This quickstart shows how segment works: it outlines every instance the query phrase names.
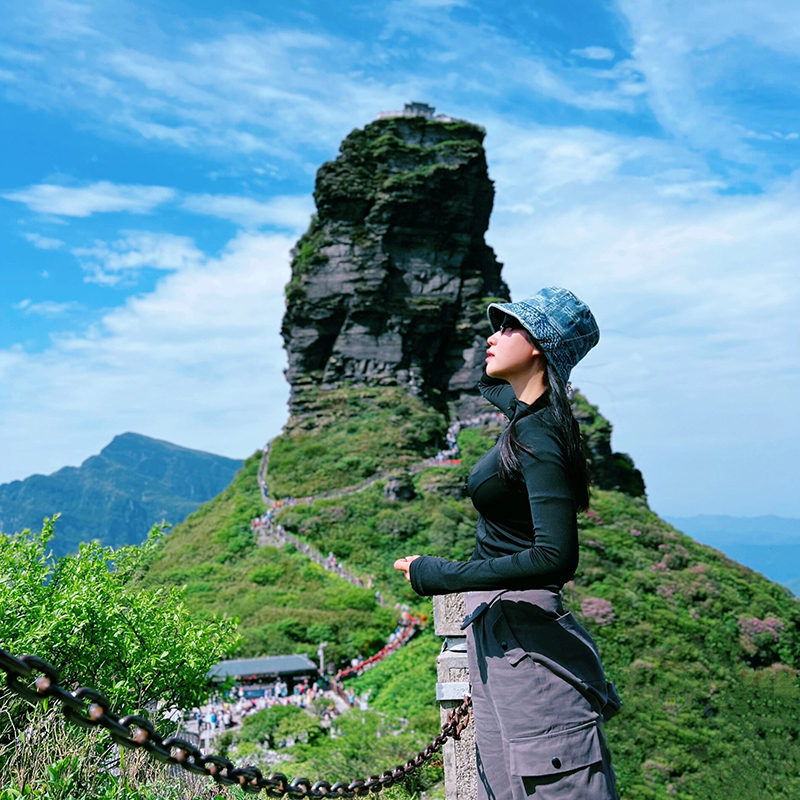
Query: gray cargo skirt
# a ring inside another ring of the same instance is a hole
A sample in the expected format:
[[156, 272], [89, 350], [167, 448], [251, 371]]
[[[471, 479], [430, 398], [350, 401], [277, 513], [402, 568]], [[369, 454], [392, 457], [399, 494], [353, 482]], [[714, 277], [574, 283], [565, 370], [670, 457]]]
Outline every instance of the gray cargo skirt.
[[614, 773], [601, 724], [619, 709], [619, 698], [612, 684], [607, 683], [596, 646], [588, 632], [562, 607], [560, 591], [540, 590], [465, 593], [467, 608], [466, 628], [478, 765], [478, 800], [552, 800], [618, 800]]

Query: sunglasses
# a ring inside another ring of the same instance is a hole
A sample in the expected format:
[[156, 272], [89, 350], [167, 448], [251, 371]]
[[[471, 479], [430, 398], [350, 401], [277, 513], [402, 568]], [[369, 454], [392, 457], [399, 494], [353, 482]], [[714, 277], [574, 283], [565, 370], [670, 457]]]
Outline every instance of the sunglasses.
[[499, 327], [500, 333], [504, 330], [513, 330], [522, 329], [522, 326], [518, 319], [507, 315], [504, 315]]

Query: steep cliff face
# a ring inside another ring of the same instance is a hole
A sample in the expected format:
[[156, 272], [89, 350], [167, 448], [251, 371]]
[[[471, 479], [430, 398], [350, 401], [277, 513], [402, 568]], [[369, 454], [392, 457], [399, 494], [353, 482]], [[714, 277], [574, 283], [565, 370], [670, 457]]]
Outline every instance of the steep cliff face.
[[483, 362], [486, 334], [485, 308], [491, 298], [510, 298], [494, 253], [484, 242], [495, 191], [487, 173], [482, 129], [466, 122], [442, 122], [417, 118], [379, 120], [351, 133], [342, 143], [339, 157], [318, 170], [315, 193], [317, 213], [292, 252], [292, 278], [286, 288], [287, 308], [282, 327], [289, 364], [285, 374], [291, 386], [290, 410], [302, 413], [304, 390], [313, 386], [331, 388], [342, 385], [401, 385], [442, 410], [473, 395]]

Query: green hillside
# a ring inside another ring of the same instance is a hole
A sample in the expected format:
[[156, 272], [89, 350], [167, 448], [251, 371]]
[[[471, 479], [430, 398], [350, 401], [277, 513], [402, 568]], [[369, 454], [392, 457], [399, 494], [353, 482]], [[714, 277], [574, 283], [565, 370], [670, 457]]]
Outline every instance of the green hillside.
[[[186, 602], [199, 611], [239, 617], [245, 641], [241, 655], [315, 652], [320, 640], [330, 642], [326, 658], [336, 660], [379, 649], [396, 623], [396, 611], [378, 605], [372, 590], [355, 587], [290, 548], [258, 547], [249, 522], [264, 511], [256, 476], [261, 454], [252, 456], [223, 493], [196, 511], [170, 533], [146, 578], [146, 584], [186, 586]], [[340, 488], [372, 475], [378, 469], [408, 465], [436, 452], [445, 427], [441, 416], [394, 388], [329, 391], [325, 408], [316, 408], [318, 424], [309, 428], [308, 419], [295, 419], [284, 434], [272, 442], [268, 485], [278, 487], [279, 496], [300, 496], [308, 492]], [[328, 548], [366, 578], [385, 571], [382, 565], [345, 546]], [[356, 500], [380, 490], [348, 498]], [[381, 584], [385, 595], [393, 592]]]
[[[607, 727], [623, 798], [635, 800], [654, 798], [795, 798], [800, 796], [800, 686], [800, 604], [787, 590], [680, 533], [649, 510], [645, 498], [608, 490], [593, 490], [590, 512], [580, 515], [581, 557], [579, 572], [565, 589], [565, 599], [598, 641], [610, 677], [615, 680], [624, 702], [623, 710]], [[362, 575], [369, 575], [390, 599], [405, 599], [430, 615], [430, 601], [417, 598], [391, 565], [395, 557], [416, 552], [467, 558], [471, 552], [477, 514], [459, 490], [471, 466], [493, 443], [500, 428], [463, 429], [459, 436], [462, 465], [412, 468], [412, 464], [437, 451], [445, 424], [417, 401], [391, 389], [342, 389], [330, 393], [330, 406], [320, 397], [314, 416], [296, 418], [272, 444], [266, 484], [279, 495], [296, 497], [357, 484], [376, 470], [388, 470], [407, 487], [404, 501], [387, 499], [383, 479], [362, 491], [285, 507], [277, 516], [278, 522], [322, 552], [332, 551]], [[224, 493], [192, 515], [168, 537], [147, 581], [187, 585], [187, 602], [199, 611], [217, 611], [240, 616], [248, 652], [310, 651], [323, 636], [341, 656], [376, 647], [394, 623], [394, 611], [377, 607], [371, 595], [327, 574], [299, 553], [256, 547], [248, 522], [263, 510], [256, 480], [258, 457], [253, 456]], [[371, 703], [377, 711], [413, 718], [433, 732], [437, 724], [433, 696], [433, 646], [427, 638], [357, 680], [372, 690]], [[316, 763], [306, 749], [297, 755], [301, 764]]]

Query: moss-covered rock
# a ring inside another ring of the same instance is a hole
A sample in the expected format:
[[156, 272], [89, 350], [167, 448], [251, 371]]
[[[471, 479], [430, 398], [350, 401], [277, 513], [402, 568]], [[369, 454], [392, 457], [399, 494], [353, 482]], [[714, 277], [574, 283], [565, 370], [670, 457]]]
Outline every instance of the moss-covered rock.
[[592, 482], [599, 488], [617, 490], [633, 496], [645, 497], [645, 483], [641, 472], [636, 468], [630, 454], [612, 452], [611, 445], [612, 425], [599, 411], [598, 407], [590, 403], [580, 392], [576, 392], [572, 400], [573, 412], [580, 425]]
[[319, 167], [315, 188], [316, 215], [292, 252], [292, 277], [286, 288], [287, 308], [282, 327], [289, 363], [286, 375], [292, 387], [289, 406], [294, 414], [304, 411], [306, 390], [318, 386], [333, 388], [343, 385], [400, 386], [442, 411], [475, 398], [475, 388], [483, 361], [483, 338], [490, 333], [480, 299], [489, 295], [507, 301], [509, 291], [500, 277], [500, 265], [484, 240], [494, 195], [482, 145], [484, 130], [472, 124], [415, 118], [394, 118], [376, 121], [347, 135], [336, 159]]

